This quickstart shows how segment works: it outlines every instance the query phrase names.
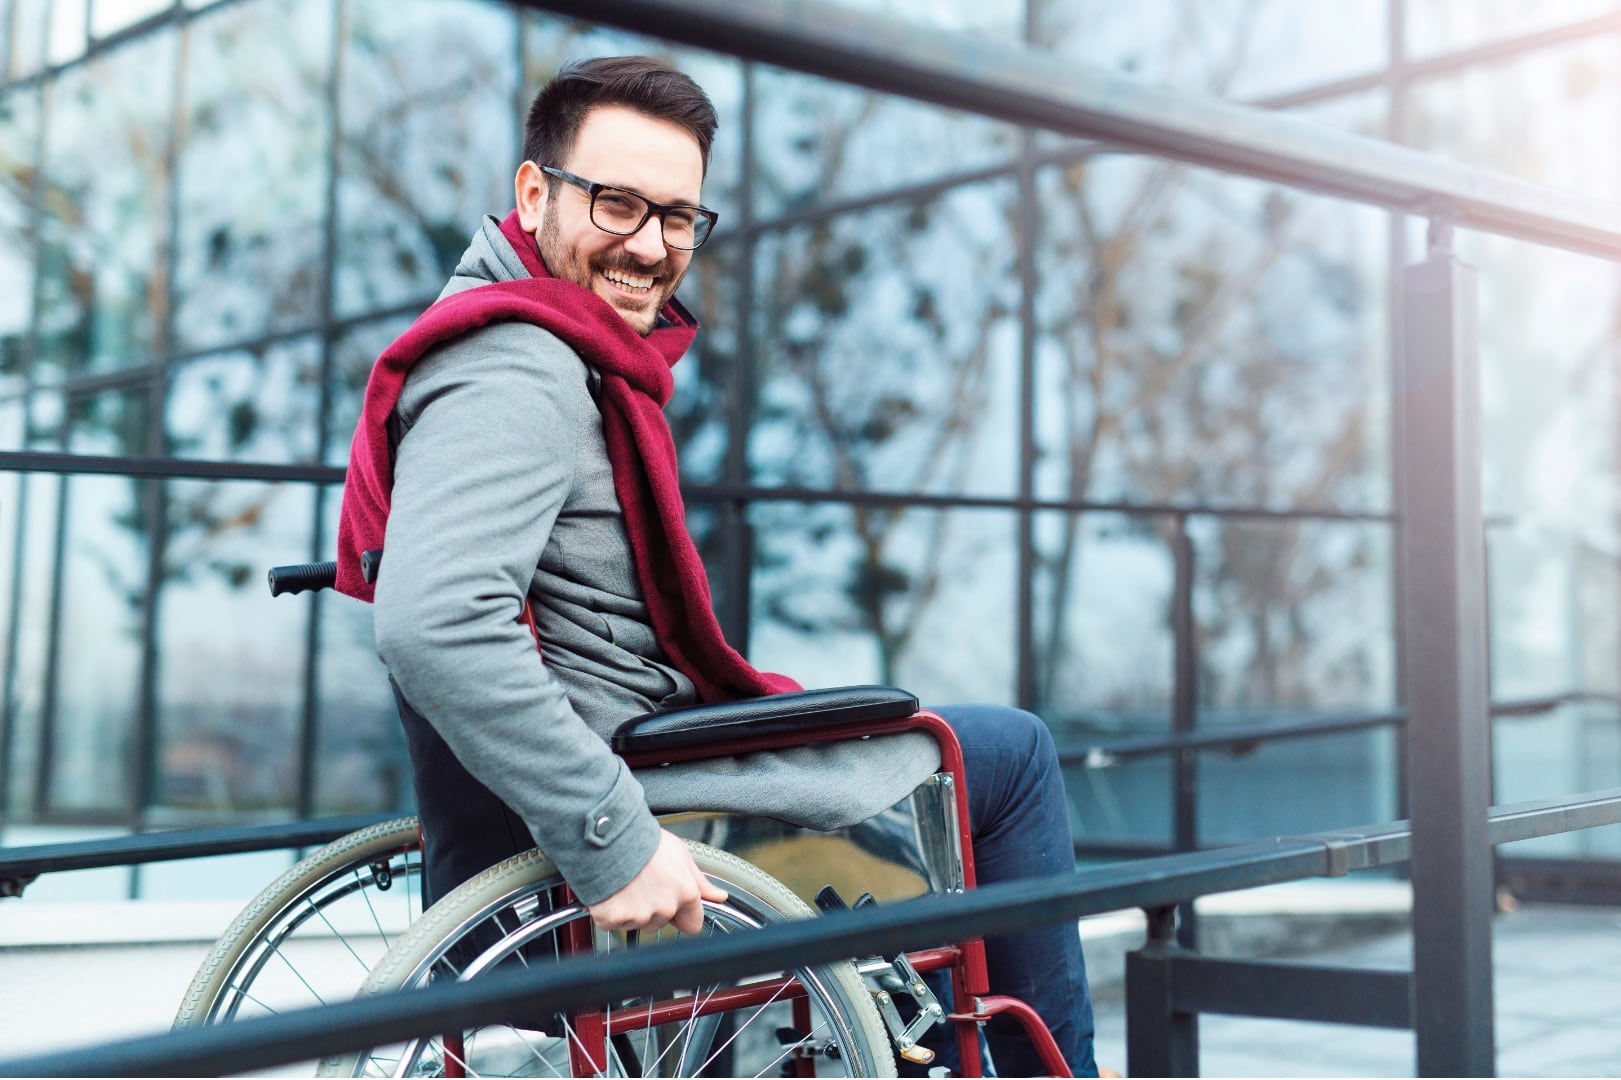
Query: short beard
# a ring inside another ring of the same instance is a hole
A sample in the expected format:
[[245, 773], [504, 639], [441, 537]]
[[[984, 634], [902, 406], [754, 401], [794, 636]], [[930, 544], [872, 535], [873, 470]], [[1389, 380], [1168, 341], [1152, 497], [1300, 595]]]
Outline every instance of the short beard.
[[[597, 268], [591, 265], [575, 266], [570, 259], [558, 225], [555, 209], [552, 205], [556, 190], [555, 186], [548, 194], [542, 226], [536, 237], [541, 258], [547, 269], [555, 277], [571, 281], [595, 293], [593, 284]], [[621, 258], [604, 260], [601, 269], [616, 269], [638, 274], [650, 274], [655, 277], [653, 289], [659, 289], [668, 270], [667, 260], [662, 260], [650, 270], [626, 254]], [[667, 295], [643, 327], [633, 321], [617, 308], [613, 309], [637, 334], [645, 338], [657, 327], [659, 314], [669, 299]]]

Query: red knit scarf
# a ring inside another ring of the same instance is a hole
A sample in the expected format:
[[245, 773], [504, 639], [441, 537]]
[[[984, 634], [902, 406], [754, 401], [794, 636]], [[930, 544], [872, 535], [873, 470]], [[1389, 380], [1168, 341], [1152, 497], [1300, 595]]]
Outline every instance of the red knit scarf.
[[360, 553], [382, 548], [394, 475], [387, 426], [409, 369], [430, 350], [476, 328], [502, 321], [523, 321], [553, 332], [601, 375], [603, 428], [615, 487], [622, 508], [638, 577], [658, 642], [673, 665], [692, 680], [704, 702], [784, 692], [801, 688], [785, 676], [759, 672], [726, 643], [713, 613], [705, 570], [685, 524], [674, 443], [662, 410], [673, 394], [672, 368], [696, 336], [697, 322], [674, 300], [661, 313], [667, 323], [643, 338], [605, 301], [581, 285], [552, 277], [543, 265], [533, 237], [522, 230], [515, 211], [500, 226], [532, 277], [466, 290], [437, 302], [383, 352], [371, 372], [350, 456], [339, 527], [337, 589], [369, 603], [375, 590], [360, 574]]

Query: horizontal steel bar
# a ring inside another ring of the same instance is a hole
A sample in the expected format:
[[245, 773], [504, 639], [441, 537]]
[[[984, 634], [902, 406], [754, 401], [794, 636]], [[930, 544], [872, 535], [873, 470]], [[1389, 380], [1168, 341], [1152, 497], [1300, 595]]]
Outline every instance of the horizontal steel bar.
[[[1094, 768], [1109, 767], [1119, 761], [1183, 750], [1224, 750], [1247, 753], [1263, 743], [1280, 740], [1315, 737], [1406, 724], [1408, 717], [1404, 710], [1381, 713], [1356, 714], [1284, 723], [1208, 727], [1191, 733], [1145, 736], [1067, 744], [1059, 748], [1060, 763]], [[1621, 708], [1621, 696], [1582, 691], [1537, 698], [1493, 703], [1490, 712], [1493, 719], [1525, 719], [1577, 704], [1595, 704]]]
[[988, 35], [943, 32], [814, 0], [521, 0], [529, 6], [1023, 125], [1109, 142], [1115, 146], [1398, 211], [1447, 219], [1456, 225], [1611, 259], [1621, 259], [1621, 205], [1463, 165], [1413, 149], [1336, 130], [1297, 118], [1144, 83], [1046, 51], [991, 39]]
[[[1195, 897], [1402, 861], [1408, 852], [1404, 822], [1336, 832], [1255, 842], [1228, 849], [1177, 855], [1050, 878], [1000, 883], [961, 894], [937, 894], [737, 935], [682, 941], [657, 949], [628, 951], [524, 971], [495, 971], [485, 978], [386, 997], [347, 1002], [228, 1025], [125, 1040], [84, 1049], [0, 1061], [0, 1075], [216, 1075], [246, 1071], [406, 1039], [416, 1035], [540, 1015], [586, 1002], [721, 982], [786, 968], [941, 944], [1128, 908], [1166, 907]], [[1586, 825], [1621, 822], [1621, 789], [1590, 793], [1564, 804], [1519, 804], [1494, 811], [1519, 836], [1538, 818], [1549, 833], [1578, 821]]]
[[346, 476], [345, 468], [310, 464], [278, 464], [187, 459], [91, 455], [37, 451], [0, 451], [0, 472], [9, 471], [71, 475], [98, 475], [213, 480], [243, 480], [300, 483], [341, 484]]
[[388, 815], [360, 815], [250, 826], [174, 830], [94, 840], [16, 847], [0, 848], [0, 879], [37, 876], [43, 873], [140, 864], [209, 856], [321, 845], [353, 831], [390, 819]]
[[1397, 1029], [1412, 1027], [1411, 976], [1409, 972], [1225, 959], [1178, 953], [1171, 957], [1172, 1008], [1178, 1011], [1252, 1017], [1326, 1022]]

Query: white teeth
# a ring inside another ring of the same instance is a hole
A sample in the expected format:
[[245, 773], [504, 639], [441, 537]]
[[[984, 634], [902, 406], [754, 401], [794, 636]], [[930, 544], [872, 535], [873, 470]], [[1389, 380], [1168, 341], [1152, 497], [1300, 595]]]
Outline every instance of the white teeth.
[[603, 270], [603, 276], [616, 284], [626, 288], [641, 291], [645, 291], [651, 288], [654, 280], [651, 276], [637, 276], [629, 275], [619, 270]]

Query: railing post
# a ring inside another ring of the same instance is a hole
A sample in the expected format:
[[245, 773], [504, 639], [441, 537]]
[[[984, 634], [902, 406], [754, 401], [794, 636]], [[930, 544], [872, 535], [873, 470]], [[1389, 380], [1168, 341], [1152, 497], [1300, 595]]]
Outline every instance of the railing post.
[[1487, 1076], [1495, 1074], [1491, 951], [1492, 867], [1488, 836], [1490, 739], [1481, 476], [1477, 278], [1474, 270], [1454, 258], [1448, 225], [1432, 221], [1427, 260], [1407, 268], [1403, 279], [1402, 350], [1394, 392], [1402, 397], [1395, 412], [1403, 426], [1400, 494], [1403, 644], [1413, 858], [1414, 1011], [1418, 1076]]
[[1127, 1074], [1131, 1076], [1198, 1077], [1198, 1015], [1178, 1010], [1174, 998], [1174, 966], [1178, 957], [1189, 954], [1176, 942], [1176, 906], [1147, 909], [1148, 937], [1144, 947], [1126, 956]]

